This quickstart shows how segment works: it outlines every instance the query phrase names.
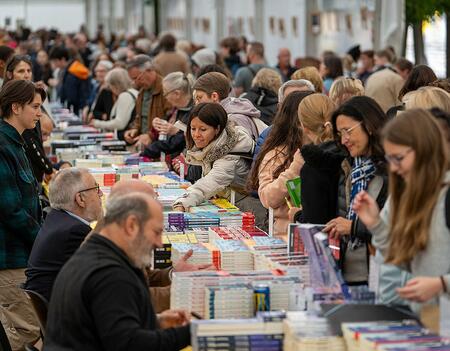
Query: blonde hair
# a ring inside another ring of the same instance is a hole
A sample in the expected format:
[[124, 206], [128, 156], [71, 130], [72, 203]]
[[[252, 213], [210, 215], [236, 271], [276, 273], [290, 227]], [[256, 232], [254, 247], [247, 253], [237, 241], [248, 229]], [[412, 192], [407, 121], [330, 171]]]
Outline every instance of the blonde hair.
[[269, 68], [261, 68], [257, 73], [254, 78], [252, 82], [252, 87], [261, 87], [271, 91], [277, 94], [278, 91], [282, 84], [282, 80], [279, 73], [273, 69]]
[[336, 105], [339, 106], [354, 96], [363, 96], [365, 92], [362, 82], [358, 79], [343, 77], [341, 77], [334, 80], [331, 87], [329, 92], [329, 96]]
[[115, 68], [110, 71], [106, 74], [105, 80], [106, 84], [111, 87], [112, 86], [114, 87], [121, 93], [126, 91], [132, 87], [132, 82], [127, 72], [124, 68]]
[[426, 248], [430, 237], [430, 227], [435, 207], [445, 180], [446, 173], [449, 168], [449, 158], [447, 145], [440, 127], [433, 115], [429, 111], [422, 109], [412, 109], [399, 114], [385, 125], [382, 133], [384, 140], [396, 144], [410, 147], [415, 152], [415, 158], [410, 177], [414, 181], [406, 182], [398, 174], [389, 171], [389, 192], [391, 204], [390, 244], [386, 261], [396, 265], [409, 263], [418, 253]]
[[405, 105], [406, 110], [415, 108], [419, 108], [430, 109], [434, 107], [437, 107], [445, 111], [450, 111], [450, 94], [444, 90], [437, 87], [425, 86], [413, 91], [409, 92], [403, 96], [402, 100]]
[[313, 94], [304, 98], [299, 105], [298, 110], [298, 117], [302, 125], [316, 135], [319, 143], [325, 142], [333, 139], [333, 130], [331, 122], [331, 116], [335, 109], [335, 105], [330, 98], [323, 94]]
[[194, 84], [193, 76], [190, 74], [185, 74], [182, 72], [172, 72], [165, 76], [163, 80], [163, 86], [167, 91], [180, 90], [183, 94], [191, 96], [192, 94], [192, 87]]
[[317, 68], [311, 66], [309, 67], [302, 68], [296, 71], [292, 74], [291, 79], [295, 79], [296, 80], [301, 79], [305, 79], [309, 81], [314, 85], [315, 89], [316, 92], [321, 93], [322, 93], [323, 89], [323, 82], [321, 77]]

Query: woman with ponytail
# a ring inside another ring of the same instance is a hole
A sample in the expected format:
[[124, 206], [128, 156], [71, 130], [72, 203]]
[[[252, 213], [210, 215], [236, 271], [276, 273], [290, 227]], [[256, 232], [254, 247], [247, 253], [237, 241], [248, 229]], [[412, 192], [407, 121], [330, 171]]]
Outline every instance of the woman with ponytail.
[[303, 128], [304, 140], [304, 145], [301, 150], [305, 163], [300, 173], [301, 183], [302, 209], [295, 214], [295, 221], [304, 223], [325, 224], [336, 216], [337, 210], [337, 194], [342, 162], [346, 156], [342, 149], [338, 147], [333, 138], [333, 131], [331, 122], [331, 115], [336, 107], [330, 98], [322, 94], [314, 94], [303, 99], [298, 108], [298, 117]]

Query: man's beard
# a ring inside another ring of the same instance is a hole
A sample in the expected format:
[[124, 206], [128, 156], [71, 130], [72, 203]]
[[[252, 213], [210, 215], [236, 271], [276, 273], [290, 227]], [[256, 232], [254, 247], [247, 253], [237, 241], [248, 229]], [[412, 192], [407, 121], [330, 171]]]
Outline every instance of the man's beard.
[[143, 269], [141, 268], [147, 267], [151, 265], [152, 257], [152, 251], [154, 247], [153, 244], [149, 243], [143, 232], [139, 230], [139, 232], [135, 239], [131, 242], [130, 247], [130, 252], [132, 260], [138, 268]]

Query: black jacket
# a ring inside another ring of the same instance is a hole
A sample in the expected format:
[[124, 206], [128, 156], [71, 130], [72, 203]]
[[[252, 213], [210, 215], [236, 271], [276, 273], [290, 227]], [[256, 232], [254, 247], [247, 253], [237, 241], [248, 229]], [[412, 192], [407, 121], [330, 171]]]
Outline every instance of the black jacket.
[[27, 279], [25, 285], [26, 289], [32, 290], [38, 292], [48, 300], [50, 300], [53, 285], [57, 275], [63, 266], [70, 258], [79, 247], [91, 229], [88, 225], [64, 211], [52, 209], [48, 214], [36, 238], [30, 255], [26, 272]]
[[[141, 154], [141, 156], [145, 156], [154, 159], [159, 158], [162, 151], [167, 155], [169, 155], [173, 158], [177, 156], [184, 150], [186, 146], [186, 142], [184, 132], [180, 130], [179, 132], [174, 135], [168, 136], [166, 140], [156, 140], [147, 146]], [[185, 108], [178, 109], [176, 113], [176, 121], [180, 121], [186, 125], [188, 124], [189, 115], [191, 110], [193, 106], [193, 101]]]
[[302, 147], [301, 153], [305, 161], [300, 173], [301, 183], [302, 210], [296, 214], [295, 220], [302, 223], [324, 224], [336, 217], [337, 209], [337, 202], [339, 179], [341, 172], [341, 164], [346, 156], [342, 149], [338, 147], [334, 141], [330, 141], [317, 145], [310, 144]]
[[46, 156], [42, 141], [40, 126], [40, 122], [39, 121], [34, 129], [28, 129], [23, 132], [22, 136], [25, 142], [25, 151], [28, 158], [32, 167], [33, 173], [38, 183], [42, 183], [44, 174], [52, 174], [53, 170], [53, 166], [50, 160]]
[[154, 350], [168, 351], [182, 349], [190, 343], [189, 326], [162, 330], [158, 329], [156, 315], [150, 301], [149, 290], [143, 272], [132, 265], [125, 253], [109, 240], [101, 235], [94, 234], [72, 257], [65, 265], [56, 279], [53, 295], [50, 303], [43, 351], [59, 350], [107, 351], [145, 351]]
[[105, 89], [100, 90], [96, 99], [95, 104], [93, 108], [93, 115], [95, 119], [102, 120], [103, 120], [101, 115], [106, 114], [108, 118], [107, 118], [109, 121], [111, 112], [114, 103], [113, 99], [113, 95], [110, 89], [105, 88]]
[[252, 103], [261, 113], [260, 119], [268, 125], [271, 125], [274, 117], [277, 111], [278, 103], [278, 96], [273, 92], [267, 89], [260, 87], [253, 87], [246, 93], [242, 97], [247, 99], [251, 101]]

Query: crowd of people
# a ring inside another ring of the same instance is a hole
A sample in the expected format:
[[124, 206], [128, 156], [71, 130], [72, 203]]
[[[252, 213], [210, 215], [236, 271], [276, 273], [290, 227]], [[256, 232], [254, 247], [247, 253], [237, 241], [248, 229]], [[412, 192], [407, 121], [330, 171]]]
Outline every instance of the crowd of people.
[[[186, 211], [215, 196], [230, 198], [233, 191], [238, 208], [254, 213], [258, 227], [269, 229], [269, 211], [274, 211], [273, 235], [285, 238], [289, 222], [320, 224], [338, 252], [336, 259], [347, 285], [368, 285], [371, 255], [380, 263], [379, 285], [381, 302], [407, 306], [419, 314], [424, 303], [438, 307], [440, 294], [450, 294], [450, 160], [450, 80], [437, 78], [430, 66], [413, 64], [390, 49], [360, 51], [357, 45], [343, 57], [331, 51], [323, 52], [320, 58], [306, 57], [292, 60], [288, 47], [279, 50], [276, 68], [266, 64], [264, 44], [233, 37], [222, 39], [219, 52], [177, 39], [169, 33], [153, 39], [143, 31], [131, 38], [112, 38], [108, 44], [100, 31], [91, 41], [83, 30], [73, 36], [44, 31], [33, 33], [25, 31], [3, 35], [0, 50], [0, 74], [3, 82], [0, 92], [0, 318], [15, 351], [41, 338], [38, 322], [22, 289], [34, 291], [50, 302], [43, 350], [143, 350], [149, 347], [160, 350], [176, 350], [190, 344], [188, 313], [169, 309], [171, 272], [211, 269], [210, 265], [195, 265], [188, 263], [191, 251], [167, 270], [151, 270], [151, 250], [162, 245], [163, 213], [153, 188], [140, 180], [120, 181], [112, 188], [103, 213], [101, 189], [86, 169], [70, 167], [67, 163], [52, 164], [43, 146], [54, 126], [48, 100], [58, 101], [81, 117], [84, 124], [115, 133], [132, 151], [149, 160], [165, 160], [171, 168], [194, 184], [173, 205], [173, 211]], [[292, 206], [285, 182], [301, 177], [301, 207]], [[41, 211], [46, 200], [51, 208]], [[93, 231], [90, 222], [98, 221]]]

